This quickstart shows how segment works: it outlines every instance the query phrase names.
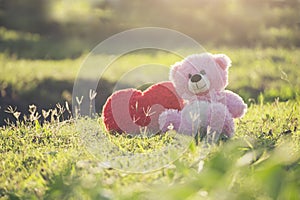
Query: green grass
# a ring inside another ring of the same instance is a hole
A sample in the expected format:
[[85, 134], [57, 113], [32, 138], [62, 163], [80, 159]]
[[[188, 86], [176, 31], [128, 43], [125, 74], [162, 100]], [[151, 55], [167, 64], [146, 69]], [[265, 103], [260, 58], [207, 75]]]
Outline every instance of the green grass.
[[[158, 168], [154, 171], [146, 173], [127, 173], [112, 166], [102, 164], [106, 158], [111, 158], [121, 152], [137, 153], [154, 151], [171, 142], [174, 138], [174, 134], [149, 138], [131, 138], [111, 136], [103, 132], [99, 120], [83, 119], [76, 123], [72, 120], [61, 122], [56, 121], [58, 114], [50, 121], [41, 126], [33, 116], [38, 116], [34, 113], [27, 117], [27, 122], [20, 122], [0, 129], [0, 172], [0, 198], [5, 199], [82, 199], [205, 199], [217, 199], [221, 196], [225, 199], [239, 199], [243, 198], [252, 199], [297, 199], [300, 195], [299, 190], [300, 162], [300, 134], [298, 120], [300, 116], [299, 102], [292, 101], [284, 102], [276, 102], [249, 106], [249, 111], [243, 119], [237, 121], [236, 135], [232, 140], [208, 147], [191, 142], [184, 154], [164, 168]], [[98, 134], [92, 142], [93, 150], [101, 152], [111, 151], [109, 155], [99, 153], [99, 157], [90, 148], [90, 140], [82, 138], [88, 134], [92, 135], [96, 130]], [[143, 164], [147, 159], [133, 156], [131, 161]], [[199, 172], [199, 160], [202, 156], [203, 167]]]
[[[249, 106], [248, 111], [244, 118], [236, 121], [236, 136], [230, 140], [210, 146], [196, 145], [193, 140], [171, 132], [165, 135], [132, 138], [121, 136], [114, 136], [104, 133], [99, 116], [97, 119], [63, 120], [62, 110], [60, 106], [53, 108], [48, 112], [38, 113], [35, 107], [31, 106], [25, 121], [19, 111], [11, 109], [11, 116], [18, 122], [0, 128], [0, 199], [221, 199], [299, 199], [300, 156], [300, 136], [299, 125], [300, 113], [299, 84], [299, 68], [300, 58], [296, 56], [300, 53], [298, 49], [230, 49], [223, 48], [216, 50], [208, 50], [214, 53], [224, 53], [229, 55], [234, 63], [230, 70], [228, 87], [242, 96]], [[1, 53], [0, 60], [0, 82], [1, 100], [9, 97], [19, 99], [25, 104], [28, 97], [36, 98], [36, 102], [41, 103], [41, 101], [54, 105], [61, 100], [68, 100], [66, 93], [70, 94], [71, 90], [64, 88], [66, 84], [56, 84], [60, 82], [68, 82], [68, 87], [72, 85], [84, 56], [74, 60], [69, 59], [56, 61], [16, 59]], [[132, 54], [117, 60], [113, 65], [118, 68], [118, 74], [108, 70], [103, 76], [111, 83], [118, 80], [123, 73], [142, 64], [154, 62], [168, 66], [178, 60], [178, 57], [162, 52], [151, 54], [140, 52], [140, 54]], [[45, 91], [40, 94], [42, 87], [50, 83], [60, 93]], [[130, 173], [120, 169], [134, 170], [140, 173]], [[40, 124], [37, 119], [48, 119], [44, 124]], [[64, 112], [68, 115], [68, 109]]]

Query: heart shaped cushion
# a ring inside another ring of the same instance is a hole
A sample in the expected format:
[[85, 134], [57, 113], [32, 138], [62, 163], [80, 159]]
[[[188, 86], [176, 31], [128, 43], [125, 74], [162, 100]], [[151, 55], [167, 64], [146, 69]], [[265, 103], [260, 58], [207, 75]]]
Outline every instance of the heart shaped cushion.
[[158, 117], [164, 110], [169, 109], [174, 109], [181, 110], [183, 107], [183, 100], [178, 96], [172, 83], [170, 82], [161, 82], [153, 85], [143, 92], [139, 90], [135, 89], [127, 89], [118, 91], [112, 94], [107, 100], [103, 108], [102, 116], [106, 129], [110, 132], [127, 133], [133, 135], [139, 134], [142, 130], [152, 133], [157, 133], [159, 130]]

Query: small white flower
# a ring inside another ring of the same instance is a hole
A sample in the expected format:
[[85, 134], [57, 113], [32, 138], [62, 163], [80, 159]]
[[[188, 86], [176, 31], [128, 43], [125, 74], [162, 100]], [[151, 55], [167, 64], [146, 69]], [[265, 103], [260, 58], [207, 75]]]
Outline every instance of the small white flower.
[[174, 128], [173, 124], [171, 122], [170, 124], [167, 128], [169, 129], [167, 130], [173, 130]]

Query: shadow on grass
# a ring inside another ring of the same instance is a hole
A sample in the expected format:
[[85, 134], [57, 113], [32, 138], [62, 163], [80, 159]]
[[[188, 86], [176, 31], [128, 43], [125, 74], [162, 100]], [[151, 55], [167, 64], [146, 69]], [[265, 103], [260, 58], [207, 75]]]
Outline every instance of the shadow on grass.
[[[0, 102], [0, 126], [3, 126], [5, 123], [5, 119], [9, 119], [14, 122], [16, 120], [13, 115], [5, 112], [8, 106], [16, 107], [18, 111], [22, 113], [22, 115], [28, 114], [29, 105], [33, 104], [37, 106], [39, 114], [43, 110], [41, 109], [47, 110], [55, 108], [57, 103], [62, 104], [65, 108], [65, 104], [67, 101], [71, 110], [72, 106], [72, 94], [73, 86], [74, 82], [65, 80], [56, 80], [48, 78], [30, 85], [32, 86], [29, 89], [17, 90], [11, 85], [0, 82]], [[97, 113], [101, 113], [102, 108], [107, 99], [111, 94], [113, 90], [114, 85], [115, 84], [105, 80], [101, 80], [98, 84], [97, 91], [96, 89], [97, 95], [95, 101], [95, 108]], [[91, 82], [92, 85], [93, 80], [80, 80], [86, 82]], [[64, 117], [67, 118], [68, 117], [68, 113], [66, 112]]]
[[37, 39], [36, 40], [23, 38], [17, 39], [2, 39], [0, 33], [0, 52], [5, 53], [11, 57], [27, 59], [59, 60], [67, 58], [76, 58], [80, 56], [85, 52], [91, 49], [95, 43], [95, 40], [91, 40], [75, 38], [67, 38], [60, 36], [51, 36], [51, 35]]

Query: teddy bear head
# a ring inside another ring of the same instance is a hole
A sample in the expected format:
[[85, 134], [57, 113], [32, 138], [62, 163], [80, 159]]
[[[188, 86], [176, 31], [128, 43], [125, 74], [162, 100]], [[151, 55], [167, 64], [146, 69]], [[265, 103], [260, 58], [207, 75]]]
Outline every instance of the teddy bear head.
[[227, 86], [228, 82], [228, 69], [231, 65], [231, 61], [229, 57], [223, 54], [200, 53], [202, 54], [196, 54], [189, 56], [183, 60], [174, 64], [171, 68], [170, 75], [170, 79], [173, 83], [175, 87], [177, 92], [182, 98], [187, 99], [191, 99], [191, 97], [199, 96], [207, 94], [212, 90], [219, 91], [223, 90]]

